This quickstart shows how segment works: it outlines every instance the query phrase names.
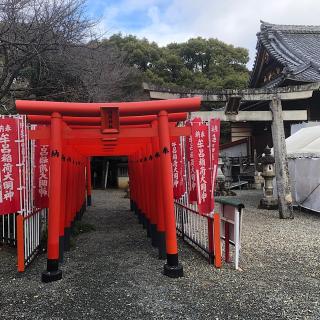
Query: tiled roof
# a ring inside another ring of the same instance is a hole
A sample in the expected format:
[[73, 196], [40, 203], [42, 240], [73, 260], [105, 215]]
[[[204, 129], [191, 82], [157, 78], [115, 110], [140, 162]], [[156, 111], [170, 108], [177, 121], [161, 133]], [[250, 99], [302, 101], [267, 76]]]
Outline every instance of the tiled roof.
[[281, 75], [276, 79], [265, 85], [268, 87], [273, 87], [278, 85], [286, 79], [289, 79], [301, 82], [315, 82], [320, 81], [320, 26], [308, 26], [286, 25], [276, 25], [261, 21], [261, 30], [257, 35], [258, 40], [257, 45], [257, 53], [249, 86], [253, 86], [257, 76], [258, 64], [261, 63], [259, 59], [259, 55], [261, 48], [265, 48], [269, 54], [273, 58], [284, 67]]

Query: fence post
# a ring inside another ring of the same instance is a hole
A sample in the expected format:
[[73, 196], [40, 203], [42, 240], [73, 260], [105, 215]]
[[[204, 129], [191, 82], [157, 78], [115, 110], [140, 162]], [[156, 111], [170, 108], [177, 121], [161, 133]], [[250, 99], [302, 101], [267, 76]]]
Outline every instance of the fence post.
[[184, 215], [185, 209], [180, 207], [179, 212], [179, 213], [181, 216], [180, 223], [181, 221], [181, 228], [182, 240], [185, 241], [184, 225]]
[[214, 264], [214, 244], [213, 229], [214, 227], [213, 222], [213, 218], [212, 216], [208, 216], [207, 218], [208, 224], [208, 240], [209, 258], [209, 264]]
[[229, 263], [230, 261], [230, 244], [229, 242], [230, 238], [229, 223], [226, 221], [224, 222], [225, 226], [224, 225], [225, 233], [225, 259], [226, 263]]
[[214, 261], [215, 267], [219, 268], [222, 266], [221, 251], [220, 232], [220, 215], [217, 213], [215, 213], [213, 217], [214, 221]]
[[25, 270], [25, 266], [24, 247], [24, 217], [21, 215], [17, 215], [17, 266], [18, 272], [24, 272]]
[[239, 264], [240, 246], [240, 216], [239, 211], [237, 208], [235, 211], [235, 223], [234, 227], [235, 231], [234, 230], [235, 236], [234, 234], [235, 240], [234, 238], [235, 244], [235, 268], [236, 270], [239, 269]]

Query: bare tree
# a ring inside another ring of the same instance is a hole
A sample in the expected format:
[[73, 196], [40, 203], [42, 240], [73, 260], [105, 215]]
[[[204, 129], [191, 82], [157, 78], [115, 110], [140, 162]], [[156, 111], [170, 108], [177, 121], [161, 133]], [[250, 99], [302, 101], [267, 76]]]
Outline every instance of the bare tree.
[[49, 54], [58, 54], [65, 51], [67, 47], [84, 44], [91, 32], [92, 22], [87, 19], [84, 14], [84, 0], [3, 0], [0, 4], [0, 101], [3, 102], [6, 97], [10, 96], [10, 92], [17, 90], [15, 83], [24, 79], [23, 73], [28, 71], [31, 62], [37, 61], [39, 68], [38, 76], [41, 76], [41, 70], [45, 70], [46, 60]]
[[91, 45], [78, 51], [77, 57], [80, 64], [77, 70], [80, 70], [79, 78], [81, 78], [83, 84], [86, 89], [89, 102], [104, 101], [108, 101], [133, 100], [141, 98], [142, 86], [141, 73], [135, 68], [129, 65], [126, 60], [126, 54], [122, 52], [117, 48], [112, 46], [107, 46], [93, 45], [91, 42]]
[[97, 42], [90, 42], [88, 45], [72, 46], [61, 52], [55, 53], [49, 52], [44, 56], [45, 64], [40, 65], [38, 60], [33, 61], [30, 67], [30, 73], [26, 76], [29, 80], [28, 90], [25, 94], [31, 99], [67, 101], [83, 101], [87, 102], [132, 100], [141, 99], [143, 95], [141, 73], [135, 68], [129, 65], [126, 60], [126, 55], [117, 48], [110, 46], [102, 46]]
[[67, 101], [92, 101], [131, 100], [140, 99], [142, 94], [141, 76], [137, 69], [129, 65], [126, 60], [127, 55], [114, 46], [110, 45], [103, 45], [93, 37], [93, 31], [94, 22], [87, 19], [84, 10], [86, 0], [0, 0], [0, 102], [7, 112], [13, 112], [14, 107], [8, 111], [15, 98]]

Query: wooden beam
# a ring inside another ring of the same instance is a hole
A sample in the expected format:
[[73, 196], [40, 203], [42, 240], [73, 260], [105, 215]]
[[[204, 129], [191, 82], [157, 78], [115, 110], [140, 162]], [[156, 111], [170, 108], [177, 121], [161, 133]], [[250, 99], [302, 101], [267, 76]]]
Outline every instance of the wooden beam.
[[[250, 121], [272, 121], [272, 111], [241, 111], [237, 114], [227, 114], [223, 111], [205, 111], [201, 112], [191, 112], [191, 119], [196, 117], [200, 117], [204, 120], [208, 120], [213, 118], [217, 118], [223, 121], [237, 122]], [[307, 121], [307, 110], [286, 110], [282, 111], [283, 115], [283, 121]]]
[[279, 207], [279, 215], [281, 219], [288, 218], [293, 218], [292, 197], [291, 193], [291, 189], [289, 177], [288, 162], [287, 157], [285, 137], [283, 121], [282, 114], [282, 107], [280, 98], [278, 96], [274, 96], [270, 103], [270, 107], [273, 117], [272, 126], [271, 124], [274, 153], [275, 160], [276, 178], [277, 191], [278, 195]]
[[254, 89], [234, 90], [228, 89], [215, 91], [211, 92], [198, 90], [175, 91], [171, 89], [159, 88], [148, 84], [144, 84], [144, 89], [149, 92], [151, 99], [164, 100], [199, 96], [203, 102], [227, 102], [230, 97], [235, 96], [241, 97], [242, 101], [271, 101], [273, 96], [276, 94], [281, 100], [294, 100], [307, 99], [312, 97], [314, 91], [318, 91], [320, 88], [320, 83], [313, 83], [311, 84], [295, 86], [281, 87], [273, 89]]
[[[102, 134], [100, 128], [84, 129], [68, 129], [65, 133], [64, 139], [69, 140], [75, 140], [76, 143], [80, 143], [81, 139], [86, 141], [91, 140], [95, 141], [96, 140], [114, 141], [129, 138], [150, 138], [158, 136], [157, 128], [152, 127], [146, 128], [120, 128], [120, 133], [111, 134]], [[30, 130], [30, 139], [50, 139], [50, 126], [46, 127], [41, 127], [35, 130]], [[190, 127], [176, 127], [172, 126], [170, 129], [170, 136], [187, 136], [191, 134], [191, 130]]]

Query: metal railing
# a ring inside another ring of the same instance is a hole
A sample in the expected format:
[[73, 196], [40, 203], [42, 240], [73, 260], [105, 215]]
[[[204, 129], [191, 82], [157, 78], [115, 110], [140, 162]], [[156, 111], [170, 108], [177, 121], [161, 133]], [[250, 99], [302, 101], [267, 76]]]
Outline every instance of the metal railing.
[[39, 252], [41, 239], [46, 232], [47, 220], [47, 215], [48, 209], [44, 208], [44, 209], [35, 208], [34, 203], [34, 198], [35, 182], [34, 178], [35, 154], [35, 141], [29, 139], [29, 134], [28, 129], [35, 130], [35, 126], [31, 126], [28, 128], [26, 122], [22, 122], [20, 139], [22, 143], [21, 153], [23, 161], [22, 170], [23, 174], [22, 179], [23, 200], [20, 213], [17, 217], [17, 249], [18, 271], [23, 272], [28, 265], [32, 262]]
[[230, 245], [234, 246], [234, 259], [235, 269], [239, 269], [240, 248], [242, 215], [244, 206], [241, 202], [235, 199], [219, 198], [216, 199], [216, 213], [214, 215], [204, 216], [199, 214], [196, 204], [188, 204], [187, 195], [183, 195], [180, 199], [175, 201], [175, 213], [177, 234], [187, 243], [202, 254], [206, 258], [210, 264], [214, 264], [218, 267], [221, 266], [222, 253], [226, 263], [232, 263]]
[[15, 246], [16, 244], [16, 214], [9, 214], [5, 215], [1, 215], [0, 218], [0, 243], [4, 245]]
[[30, 264], [39, 252], [41, 244], [41, 239], [43, 235], [46, 231], [47, 219], [47, 209], [40, 209], [42, 210], [37, 210], [30, 214], [26, 216], [20, 215], [17, 216], [17, 240], [18, 271], [23, 272], [26, 266]]
[[188, 204], [187, 196], [185, 195], [179, 199], [175, 201], [175, 209], [176, 225], [177, 233], [184, 241], [203, 254], [211, 265], [214, 261], [214, 256], [212, 240], [212, 235], [210, 230], [213, 230], [213, 217], [209, 216], [203, 216], [198, 213], [196, 204]]

